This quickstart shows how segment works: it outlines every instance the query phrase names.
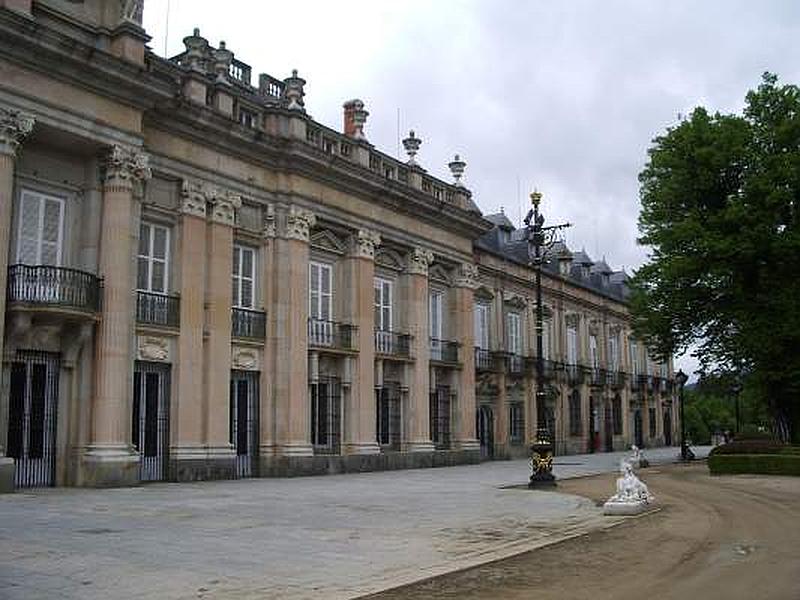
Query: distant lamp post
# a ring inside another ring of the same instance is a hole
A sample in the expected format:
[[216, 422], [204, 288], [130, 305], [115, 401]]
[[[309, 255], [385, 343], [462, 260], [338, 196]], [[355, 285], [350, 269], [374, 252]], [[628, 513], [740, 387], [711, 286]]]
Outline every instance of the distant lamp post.
[[734, 395], [735, 405], [735, 428], [734, 435], [738, 436], [740, 432], [741, 423], [740, 422], [740, 395], [742, 391], [743, 387], [742, 383], [740, 381], [736, 381], [732, 387], [732, 391]]
[[545, 217], [538, 212], [542, 194], [535, 190], [530, 196], [532, 207], [525, 219], [529, 258], [534, 269], [536, 296], [536, 400], [537, 422], [536, 438], [532, 442], [530, 448], [531, 452], [529, 488], [550, 487], [555, 485], [555, 477], [552, 472], [553, 450], [553, 440], [547, 423], [545, 407], [546, 395], [544, 388], [543, 327], [543, 314], [541, 272], [546, 253], [554, 244], [558, 232], [570, 226], [570, 223], [544, 227]]
[[688, 376], [681, 370], [674, 376], [679, 388], [680, 413], [681, 429], [681, 460], [686, 461], [691, 460], [690, 456], [690, 452], [686, 442], [686, 432], [684, 414], [684, 406], [685, 402], [684, 387], [688, 380]]

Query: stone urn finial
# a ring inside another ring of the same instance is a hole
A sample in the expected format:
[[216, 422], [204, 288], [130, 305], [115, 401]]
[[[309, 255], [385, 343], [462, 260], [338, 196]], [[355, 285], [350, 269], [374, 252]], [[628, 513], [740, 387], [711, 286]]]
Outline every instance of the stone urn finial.
[[402, 141], [403, 146], [409, 157], [407, 164], [410, 166], [418, 166], [415, 157], [422, 142], [421, 138], [416, 137], [414, 131], [410, 129], [409, 136]]
[[284, 96], [287, 102], [287, 109], [290, 110], [305, 112], [303, 98], [305, 94], [303, 89], [307, 81], [300, 77], [299, 78], [297, 69], [292, 69], [292, 75], [284, 80]]
[[194, 27], [193, 34], [182, 39], [186, 49], [185, 59], [189, 68], [196, 71], [203, 71], [203, 63], [208, 50], [208, 41], [200, 35], [200, 29]]
[[217, 76], [216, 83], [227, 83], [227, 79], [231, 63], [233, 59], [233, 52], [227, 49], [225, 41], [220, 41], [219, 48], [214, 51], [214, 69]]
[[364, 129], [369, 112], [364, 109], [364, 102], [359, 99], [353, 99], [343, 104], [344, 112], [344, 134], [357, 140], [366, 140]]
[[448, 166], [455, 180], [454, 185], [457, 187], [463, 187], [463, 183], [461, 181], [466, 165], [466, 163], [462, 160], [458, 154], [456, 154], [453, 161], [448, 164]]

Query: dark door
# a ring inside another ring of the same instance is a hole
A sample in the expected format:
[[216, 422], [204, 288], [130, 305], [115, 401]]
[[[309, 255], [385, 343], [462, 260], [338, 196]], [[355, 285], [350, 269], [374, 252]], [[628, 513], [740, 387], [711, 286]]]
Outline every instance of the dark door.
[[376, 440], [384, 451], [399, 451], [401, 442], [401, 411], [400, 388], [399, 384], [386, 382], [382, 387], [376, 389]]
[[430, 394], [429, 406], [430, 412], [430, 427], [431, 439], [437, 449], [448, 449], [450, 445], [451, 427], [451, 413], [450, 390], [449, 386], [437, 386]]
[[642, 419], [641, 410], [634, 410], [634, 442], [639, 448], [643, 448], [643, 440]]
[[256, 472], [257, 468], [259, 441], [259, 372], [234, 370], [231, 375], [230, 390], [230, 442], [233, 446], [235, 451], [235, 472], [237, 477], [251, 477]]
[[668, 408], [664, 410], [663, 417], [663, 422], [664, 440], [666, 446], [672, 446], [672, 427], [671, 410]]
[[613, 412], [611, 402], [606, 402], [604, 412], [604, 427], [605, 433], [604, 437], [605, 443], [605, 452], [613, 452]]
[[482, 405], [478, 408], [476, 423], [476, 429], [480, 445], [480, 456], [482, 460], [488, 460], [493, 458], [494, 454], [494, 426], [493, 411], [491, 407], [487, 405]]
[[340, 450], [341, 412], [341, 384], [337, 378], [320, 378], [317, 382], [310, 385], [311, 412], [311, 438], [315, 454], [338, 454]]
[[53, 486], [55, 482], [56, 435], [59, 364], [59, 354], [29, 351], [19, 351], [15, 361], [11, 363], [9, 398], [9, 418], [7, 455], [15, 460], [15, 487], [25, 488]]
[[136, 361], [134, 369], [134, 386], [132, 418], [132, 444], [140, 454], [139, 475], [141, 481], [163, 481], [167, 479], [168, 471], [169, 421], [170, 366], [162, 363]]

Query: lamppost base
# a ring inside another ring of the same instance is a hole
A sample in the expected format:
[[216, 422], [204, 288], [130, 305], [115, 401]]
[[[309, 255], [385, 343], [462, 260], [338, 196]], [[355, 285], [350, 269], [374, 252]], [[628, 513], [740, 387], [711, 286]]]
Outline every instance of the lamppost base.
[[553, 451], [553, 445], [548, 441], [538, 440], [530, 445], [531, 456], [530, 463], [531, 473], [528, 485], [529, 488], [551, 488], [556, 486], [556, 479], [552, 471]]

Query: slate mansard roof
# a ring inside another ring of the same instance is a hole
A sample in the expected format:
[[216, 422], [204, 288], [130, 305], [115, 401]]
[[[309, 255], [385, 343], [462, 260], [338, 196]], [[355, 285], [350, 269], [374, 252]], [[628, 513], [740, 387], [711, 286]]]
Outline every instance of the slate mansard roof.
[[[624, 270], [614, 272], [603, 258], [597, 261], [592, 260], [584, 249], [572, 252], [563, 241], [558, 241], [548, 250], [544, 270], [555, 276], [562, 276], [559, 265], [559, 259], [568, 261], [569, 267], [568, 275], [563, 276], [572, 284], [589, 289], [594, 292], [621, 302], [627, 302], [629, 295], [628, 281], [629, 277]], [[528, 246], [524, 228], [516, 229], [504, 213], [485, 215], [485, 219], [494, 224], [494, 228], [476, 240], [475, 247], [522, 265], [529, 265]]]

